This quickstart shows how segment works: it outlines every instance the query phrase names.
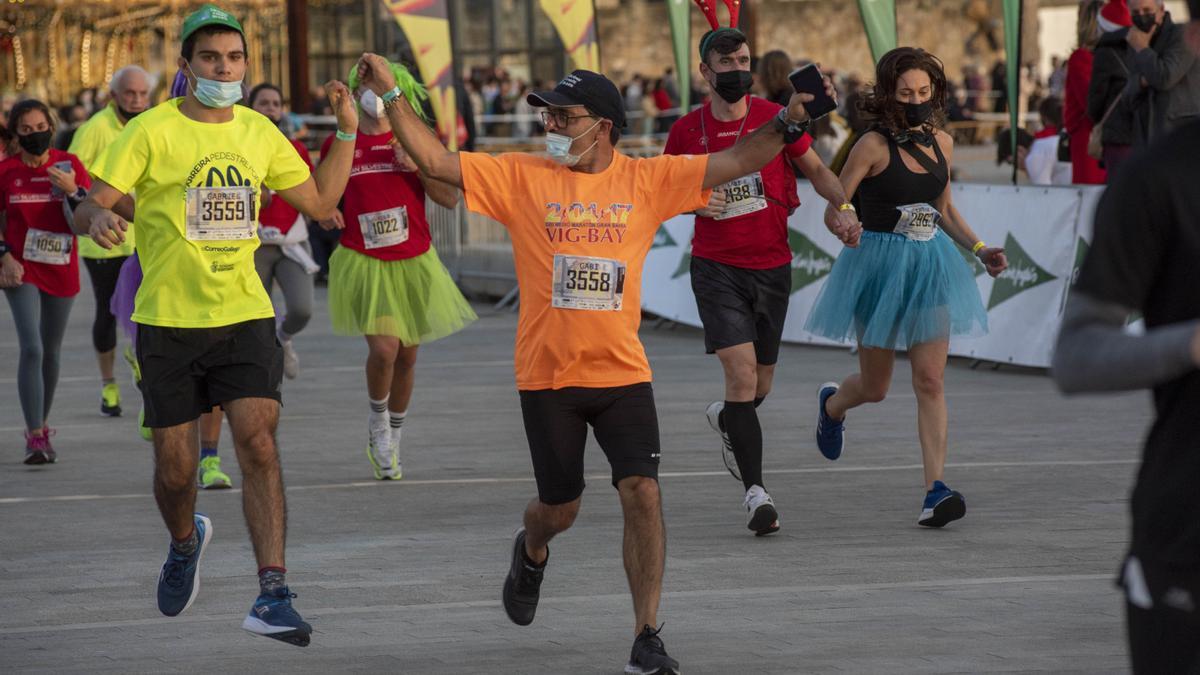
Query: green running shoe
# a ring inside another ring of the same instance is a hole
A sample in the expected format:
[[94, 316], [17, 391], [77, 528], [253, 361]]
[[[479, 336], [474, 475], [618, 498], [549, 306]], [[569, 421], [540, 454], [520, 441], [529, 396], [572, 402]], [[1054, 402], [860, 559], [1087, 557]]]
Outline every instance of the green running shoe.
[[399, 480], [402, 476], [401, 467], [399, 462], [398, 451], [392, 451], [390, 437], [390, 430], [387, 426], [369, 435], [369, 441], [366, 452], [374, 472], [374, 477], [378, 480]]
[[120, 403], [120, 392], [119, 387], [116, 382], [111, 382], [103, 385], [100, 410], [103, 415], [111, 417], [117, 417], [121, 416], [122, 411]]
[[232, 487], [232, 482], [229, 476], [220, 470], [220, 458], [216, 456], [201, 458], [198, 473], [198, 486], [203, 489], [227, 489]]

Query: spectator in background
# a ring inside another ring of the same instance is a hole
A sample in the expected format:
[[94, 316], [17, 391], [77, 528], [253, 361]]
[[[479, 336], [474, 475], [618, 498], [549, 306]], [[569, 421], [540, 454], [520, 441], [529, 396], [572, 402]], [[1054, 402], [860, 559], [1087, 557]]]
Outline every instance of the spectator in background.
[[1051, 72], [1048, 79], [1048, 95], [1051, 97], [1062, 99], [1065, 93], [1066, 71], [1066, 67], [1059, 56], [1051, 56]]
[[87, 111], [83, 106], [76, 104], [64, 108], [60, 113], [62, 124], [56, 135], [52, 145], [55, 149], [66, 151], [70, 145], [75, 132], [89, 117]]
[[764, 98], [785, 107], [793, 92], [793, 87], [788, 77], [793, 70], [790, 57], [783, 50], [774, 50], [766, 53], [758, 63], [759, 85]]
[[1128, 45], [1135, 53], [1133, 57], [1133, 75], [1125, 87], [1125, 94], [1134, 104], [1134, 146], [1145, 146], [1157, 138], [1191, 121], [1200, 119], [1200, 59], [1185, 43], [1185, 25], [1174, 24], [1162, 0], [1131, 0], [1129, 4], [1133, 26], [1129, 30], [1126, 37]]
[[1099, 41], [1100, 33], [1099, 19], [1100, 11], [1104, 4], [1103, 0], [1085, 0], [1079, 5], [1077, 25], [1077, 47], [1068, 59], [1067, 68], [1066, 92], [1063, 104], [1063, 120], [1066, 133], [1069, 137], [1072, 168], [1072, 182], [1076, 184], [1104, 184], [1106, 180], [1105, 170], [1100, 166], [1099, 161], [1088, 155], [1087, 146], [1093, 123], [1087, 114], [1087, 101], [1094, 60], [1093, 50]]
[[1030, 182], [1036, 185], [1070, 185], [1072, 181], [1072, 166], [1070, 162], [1061, 160], [1059, 150], [1061, 141], [1059, 132], [1062, 124], [1063, 108], [1061, 100], [1053, 97], [1047, 97], [1040, 102], [1038, 111], [1041, 119], [1042, 129], [1035, 135], [1031, 144], [1026, 152], [1018, 151], [1020, 164], [1028, 175]]
[[1007, 105], [1007, 64], [1002, 60], [998, 60], [991, 71], [991, 89], [994, 100], [993, 112], [1006, 112], [1008, 108]]
[[654, 134], [666, 134], [679, 116], [677, 111], [673, 112], [675, 105], [663, 79], [656, 81], [653, 94], [656, 110]]
[[635, 73], [625, 88], [623, 95], [625, 106], [627, 113], [640, 112], [644, 93], [644, 84], [643, 79], [640, 74]]
[[1100, 12], [1098, 22], [1103, 33], [1096, 45], [1087, 101], [1087, 115], [1094, 123], [1102, 125], [1101, 138], [1103, 151], [1102, 163], [1110, 179], [1120, 164], [1124, 162], [1132, 152], [1133, 134], [1133, 113], [1129, 97], [1122, 94], [1133, 68], [1133, 51], [1129, 47], [1125, 37], [1132, 22], [1126, 0], [1108, 0]]

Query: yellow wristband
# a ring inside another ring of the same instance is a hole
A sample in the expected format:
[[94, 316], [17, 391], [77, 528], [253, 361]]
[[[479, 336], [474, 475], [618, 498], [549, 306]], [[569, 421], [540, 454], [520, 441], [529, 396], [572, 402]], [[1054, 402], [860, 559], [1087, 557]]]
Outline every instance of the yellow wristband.
[[839, 206], [839, 211], [857, 211], [851, 202], [846, 202]]
[[978, 255], [979, 251], [985, 248], [986, 244], [982, 241], [977, 241], [972, 248], [972, 252], [974, 255]]

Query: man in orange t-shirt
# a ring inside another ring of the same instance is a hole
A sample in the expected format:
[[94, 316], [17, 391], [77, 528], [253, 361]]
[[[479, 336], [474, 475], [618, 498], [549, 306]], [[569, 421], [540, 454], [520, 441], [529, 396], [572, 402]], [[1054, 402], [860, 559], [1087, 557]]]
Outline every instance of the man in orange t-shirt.
[[635, 640], [626, 673], [677, 673], [679, 663], [667, 655], [655, 626], [665, 557], [665, 537], [657, 478], [660, 448], [650, 369], [638, 336], [642, 265], [660, 223], [674, 216], [706, 206], [712, 187], [761, 168], [804, 132], [808, 119], [802, 103], [813, 98], [799, 93], [778, 117], [726, 151], [705, 156], [682, 155], [632, 159], [613, 150], [626, 119], [622, 99], [613, 83], [600, 74], [576, 69], [551, 91], [531, 93], [527, 102], [543, 109], [548, 157], [516, 153], [499, 155], [447, 152], [400, 95], [385, 60], [368, 53], [359, 62], [360, 81], [383, 98], [394, 133], [424, 174], [463, 189], [468, 208], [502, 222], [510, 233], [521, 296], [515, 355], [516, 378], [538, 489], [515, 536], [511, 563], [503, 594], [504, 609], [515, 623], [527, 626], [534, 618], [550, 539], [569, 528], [578, 514], [583, 487], [583, 455], [589, 424], [609, 460], [625, 517], [624, 559], [635, 608]]

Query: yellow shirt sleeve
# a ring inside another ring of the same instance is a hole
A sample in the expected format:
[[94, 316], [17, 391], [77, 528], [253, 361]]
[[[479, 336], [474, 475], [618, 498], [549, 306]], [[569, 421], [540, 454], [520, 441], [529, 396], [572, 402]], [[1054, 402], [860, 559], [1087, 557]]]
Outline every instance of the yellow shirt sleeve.
[[272, 125], [263, 125], [268, 130], [266, 134], [271, 143], [272, 155], [269, 168], [263, 182], [271, 190], [279, 191], [293, 188], [305, 182], [312, 175], [309, 167], [300, 156], [296, 149], [278, 129]]
[[100, 179], [124, 194], [130, 194], [143, 177], [149, 164], [151, 149], [150, 139], [142, 127], [136, 124], [131, 124], [126, 126], [120, 135], [102, 151], [92, 171], [93, 176]]

